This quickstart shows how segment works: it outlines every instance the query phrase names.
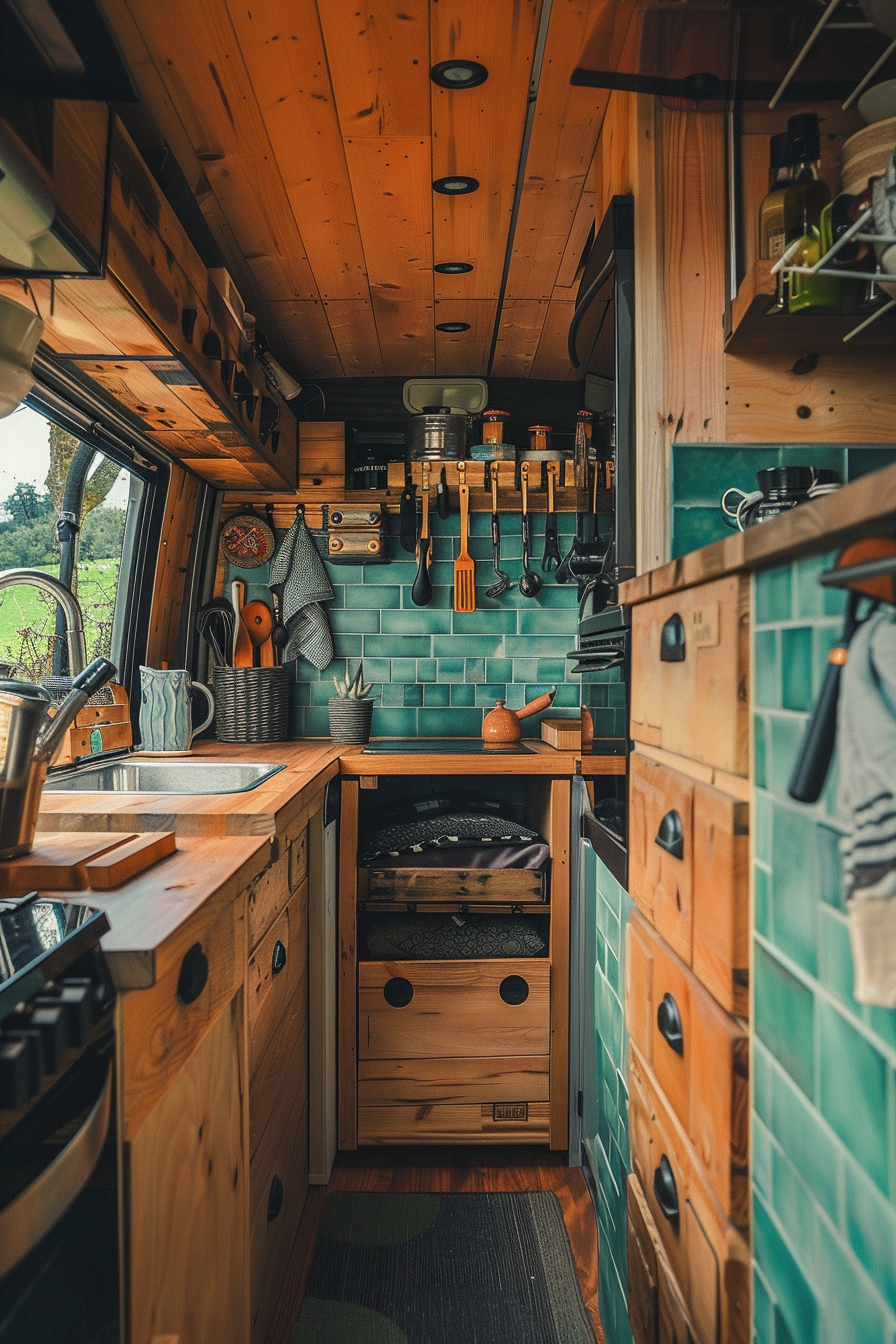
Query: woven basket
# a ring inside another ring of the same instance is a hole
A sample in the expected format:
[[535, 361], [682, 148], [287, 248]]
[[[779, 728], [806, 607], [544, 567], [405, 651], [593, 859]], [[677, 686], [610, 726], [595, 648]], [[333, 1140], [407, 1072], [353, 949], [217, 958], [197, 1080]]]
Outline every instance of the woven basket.
[[215, 697], [216, 735], [219, 742], [256, 743], [285, 740], [288, 734], [290, 669], [285, 666], [258, 668], [235, 668], [215, 666], [212, 673], [212, 684]]
[[333, 697], [329, 699], [329, 720], [331, 740], [335, 743], [349, 745], [365, 744], [369, 741], [374, 703], [372, 699], [346, 699]]

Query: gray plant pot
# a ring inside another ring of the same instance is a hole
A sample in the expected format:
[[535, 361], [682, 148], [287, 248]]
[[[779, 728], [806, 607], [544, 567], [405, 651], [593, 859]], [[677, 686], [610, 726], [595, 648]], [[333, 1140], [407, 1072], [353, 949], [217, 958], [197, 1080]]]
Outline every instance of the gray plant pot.
[[350, 700], [333, 697], [329, 699], [329, 723], [331, 740], [336, 744], [359, 745], [366, 744], [370, 738], [374, 702], [371, 698]]

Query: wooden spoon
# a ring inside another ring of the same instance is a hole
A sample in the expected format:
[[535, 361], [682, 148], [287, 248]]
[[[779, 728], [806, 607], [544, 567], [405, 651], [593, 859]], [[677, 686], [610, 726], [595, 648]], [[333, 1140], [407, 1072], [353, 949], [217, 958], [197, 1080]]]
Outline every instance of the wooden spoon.
[[231, 587], [232, 600], [236, 618], [234, 642], [233, 663], [234, 667], [253, 667], [253, 646], [242, 617], [245, 594], [245, 584], [240, 580], [233, 580]]
[[274, 626], [273, 614], [266, 603], [260, 600], [255, 600], [246, 604], [242, 610], [242, 618], [254, 649], [259, 651], [259, 663], [261, 667], [274, 665], [273, 646], [271, 642], [271, 636]]

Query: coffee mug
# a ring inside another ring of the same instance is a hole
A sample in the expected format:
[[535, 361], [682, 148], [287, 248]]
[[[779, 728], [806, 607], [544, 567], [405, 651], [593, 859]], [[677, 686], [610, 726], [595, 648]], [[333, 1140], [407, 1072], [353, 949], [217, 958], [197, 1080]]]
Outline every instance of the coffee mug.
[[[188, 752], [195, 735], [211, 723], [214, 713], [214, 699], [208, 687], [198, 682], [193, 682], [187, 669], [162, 670], [141, 666], [141, 701], [139, 719], [142, 751], [163, 754]], [[192, 723], [191, 696], [193, 691], [198, 691], [207, 697], [209, 708], [206, 718], [193, 728]]]

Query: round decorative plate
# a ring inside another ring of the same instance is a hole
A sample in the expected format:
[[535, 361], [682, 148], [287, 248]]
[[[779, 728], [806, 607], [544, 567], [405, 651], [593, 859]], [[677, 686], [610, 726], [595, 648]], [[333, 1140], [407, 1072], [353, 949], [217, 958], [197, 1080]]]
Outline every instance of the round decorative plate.
[[222, 526], [221, 543], [225, 557], [234, 566], [245, 569], [256, 569], [272, 559], [275, 549], [275, 538], [270, 526], [253, 512], [231, 516]]

